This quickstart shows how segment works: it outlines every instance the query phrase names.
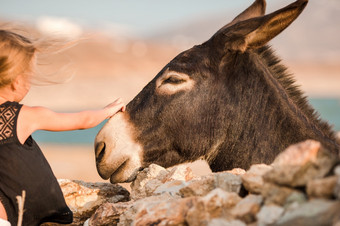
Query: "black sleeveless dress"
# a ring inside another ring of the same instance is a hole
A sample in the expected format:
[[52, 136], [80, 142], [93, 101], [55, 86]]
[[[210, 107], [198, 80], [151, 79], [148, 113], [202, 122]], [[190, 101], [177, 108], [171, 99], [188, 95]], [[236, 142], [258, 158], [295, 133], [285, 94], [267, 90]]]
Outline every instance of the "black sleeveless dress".
[[24, 145], [19, 142], [16, 131], [18, 115], [22, 106], [16, 102], [7, 102], [0, 105], [0, 201], [5, 207], [9, 222], [13, 225], [17, 225], [18, 213], [18, 208], [16, 196], [21, 196], [23, 190], [27, 191], [24, 206], [23, 225], [32, 226], [39, 225], [44, 222], [53, 222], [65, 224], [72, 223], [73, 217], [72, 211], [67, 207], [61, 190], [56, 178], [53, 173], [48, 163], [36, 142], [35, 142], [31, 136], [27, 139]]

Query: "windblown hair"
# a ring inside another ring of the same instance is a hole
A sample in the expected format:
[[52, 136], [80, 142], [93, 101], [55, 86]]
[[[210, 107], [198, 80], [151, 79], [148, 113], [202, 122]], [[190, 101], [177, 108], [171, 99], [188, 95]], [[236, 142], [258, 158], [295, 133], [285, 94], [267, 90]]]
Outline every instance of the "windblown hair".
[[[62, 83], [73, 77], [73, 70], [69, 68], [69, 65], [63, 66], [59, 70], [42, 75], [35, 66], [40, 65], [46, 66], [46, 62], [43, 62], [45, 58], [54, 54], [58, 54], [77, 44], [79, 40], [70, 41], [62, 40], [51, 37], [34, 37], [23, 29], [19, 28], [14, 28], [10, 25], [0, 25], [0, 88], [10, 84], [20, 74], [31, 76], [30, 81], [35, 84], [40, 85], [58, 83]], [[62, 74], [64, 76], [58, 76]]]
[[39, 49], [34, 44], [34, 42], [23, 36], [19, 34], [13, 32], [9, 30], [0, 30], [0, 88], [12, 83], [13, 80], [20, 74], [25, 74], [32, 71], [33, 67], [32, 63], [36, 52]]

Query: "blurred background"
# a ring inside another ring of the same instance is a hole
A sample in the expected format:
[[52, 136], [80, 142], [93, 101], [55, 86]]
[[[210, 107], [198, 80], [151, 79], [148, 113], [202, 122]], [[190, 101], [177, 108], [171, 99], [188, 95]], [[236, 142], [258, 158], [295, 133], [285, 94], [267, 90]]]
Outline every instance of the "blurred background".
[[[0, 0], [0, 24], [13, 23], [40, 35], [70, 40], [79, 40], [78, 44], [59, 54], [48, 56], [38, 70], [49, 77], [67, 70], [60, 69], [66, 64], [73, 73], [72, 80], [49, 86], [33, 86], [23, 104], [45, 106], [57, 111], [74, 111], [99, 108], [103, 107], [117, 98], [122, 97], [127, 103], [173, 58], [179, 53], [210, 38], [219, 28], [226, 24], [252, 3], [252, 0], [216, 0], [212, 1], [198, 0], [176, 0], [168, 1], [146, 0], [141, 1], [133, 0], [126, 1], [110, 0], [93, 1], [87, 0], [29, 0]], [[297, 82], [309, 97], [309, 101], [319, 112], [322, 118], [334, 126], [335, 130], [340, 132], [340, 0], [310, 0], [309, 4], [301, 16], [286, 30], [270, 43], [296, 78]], [[32, 135], [40, 145], [58, 178], [80, 179], [87, 181], [102, 181], [95, 169], [93, 142], [96, 134], [102, 125], [89, 130], [57, 133], [38, 131]], [[272, 12], [292, 2], [287, 0], [267, 0], [268, 5], [267, 12]], [[203, 168], [193, 166], [195, 171]]]

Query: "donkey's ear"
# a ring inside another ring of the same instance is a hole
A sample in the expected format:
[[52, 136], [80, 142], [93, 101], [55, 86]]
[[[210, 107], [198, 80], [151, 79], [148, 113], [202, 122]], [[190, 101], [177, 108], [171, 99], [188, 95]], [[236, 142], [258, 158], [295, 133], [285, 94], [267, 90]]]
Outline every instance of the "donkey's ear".
[[256, 0], [253, 4], [240, 14], [230, 23], [225, 26], [230, 26], [235, 24], [241, 21], [248, 20], [248, 19], [257, 17], [262, 16], [265, 14], [266, 8], [266, 1], [264, 0]]
[[[233, 25], [228, 27], [218, 35], [223, 35], [222, 39], [225, 44], [225, 48], [231, 50], [235, 50], [243, 52], [249, 49], [262, 47], [264, 45], [280, 33], [292, 23], [301, 13], [305, 7], [309, 0], [298, 0], [293, 3], [282, 9], [265, 16], [250, 19], [236, 23]], [[218, 40], [222, 40], [219, 37]]]
[[234, 19], [234, 20], [223, 27], [217, 32], [216, 32], [215, 36], [222, 32], [227, 28], [241, 21], [247, 20], [251, 18], [262, 16], [265, 14], [266, 6], [266, 0], [256, 0], [253, 4], [235, 18]]

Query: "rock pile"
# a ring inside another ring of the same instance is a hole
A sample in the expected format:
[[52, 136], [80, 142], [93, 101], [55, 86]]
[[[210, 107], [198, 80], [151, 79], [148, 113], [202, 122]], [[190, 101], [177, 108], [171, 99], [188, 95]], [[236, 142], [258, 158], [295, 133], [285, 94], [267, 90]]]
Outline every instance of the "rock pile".
[[[135, 181], [131, 185], [131, 200], [127, 201], [126, 191], [121, 190], [109, 200], [113, 193], [98, 203], [104, 203], [94, 212], [93, 207], [85, 216], [90, 218], [84, 223], [89, 226], [110, 225], [224, 225], [233, 225], [237, 226], [250, 225], [340, 225], [340, 164], [339, 157], [327, 151], [319, 142], [309, 140], [290, 147], [280, 154], [271, 165], [254, 165], [247, 171], [240, 169], [216, 173], [199, 177], [193, 175], [192, 170], [183, 164], [170, 169], [166, 169], [157, 165], [152, 165], [140, 172]], [[72, 204], [76, 198], [66, 199], [76, 213], [87, 212], [82, 204], [80, 209]], [[81, 214], [77, 219], [86, 219]]]
[[[117, 203], [122, 202], [124, 203], [130, 200], [130, 195], [128, 191], [124, 188], [119, 185], [112, 184], [106, 183], [86, 183], [82, 181], [60, 179], [62, 180], [58, 180], [64, 195], [67, 204], [73, 213], [74, 219], [72, 225], [83, 225], [85, 221], [93, 215], [98, 208], [105, 205], [105, 203]], [[54, 226], [60, 224], [49, 223], [45, 223], [44, 226]]]

